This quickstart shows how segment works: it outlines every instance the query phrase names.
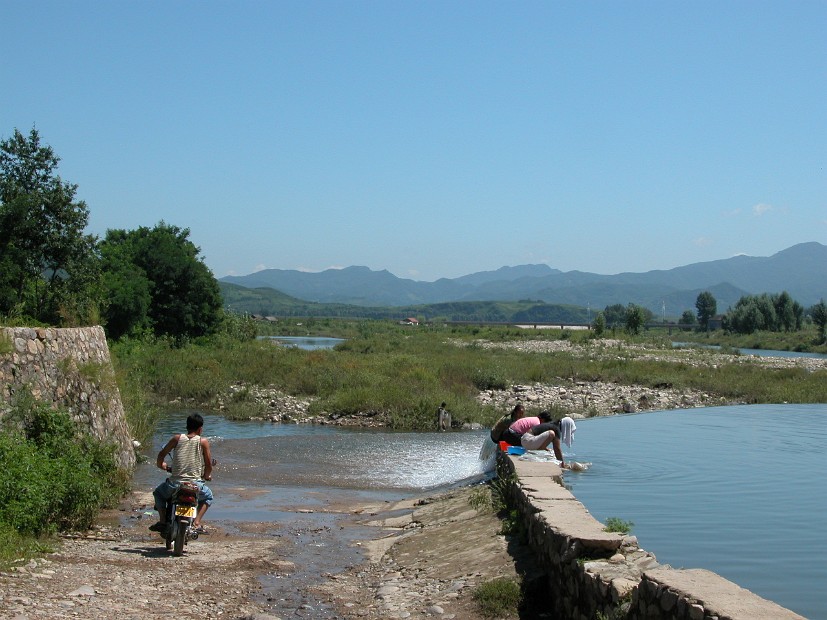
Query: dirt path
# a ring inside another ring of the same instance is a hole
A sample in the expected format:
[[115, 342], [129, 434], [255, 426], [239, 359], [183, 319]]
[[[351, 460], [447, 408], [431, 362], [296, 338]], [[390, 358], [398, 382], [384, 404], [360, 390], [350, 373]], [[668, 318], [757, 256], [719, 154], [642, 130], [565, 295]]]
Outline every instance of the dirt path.
[[[310, 532], [298, 512], [295, 522], [214, 524], [209, 534], [189, 543], [183, 558], [173, 558], [165, 549], [159, 536], [146, 530], [153, 518], [146, 516], [149, 494], [134, 494], [119, 513], [105, 515], [101, 526], [81, 537], [64, 539], [55, 552], [0, 575], [0, 617], [17, 619], [114, 618], [121, 620], [167, 616], [178, 618], [410, 618], [441, 617], [447, 620], [477, 620], [479, 616], [471, 596], [475, 586], [496, 576], [515, 576], [518, 565], [524, 571], [527, 559], [524, 549], [509, 548], [505, 538], [498, 535], [499, 521], [493, 514], [479, 513], [468, 504], [469, 488], [435, 498], [380, 506], [340, 506], [334, 509], [350, 514], [338, 531]], [[370, 536], [347, 545], [365, 550], [350, 567], [341, 572], [301, 573], [298, 584], [293, 577], [308, 569], [297, 541], [315, 540], [323, 552], [337, 552], [323, 540], [342, 537], [349, 528], [369, 525]]]

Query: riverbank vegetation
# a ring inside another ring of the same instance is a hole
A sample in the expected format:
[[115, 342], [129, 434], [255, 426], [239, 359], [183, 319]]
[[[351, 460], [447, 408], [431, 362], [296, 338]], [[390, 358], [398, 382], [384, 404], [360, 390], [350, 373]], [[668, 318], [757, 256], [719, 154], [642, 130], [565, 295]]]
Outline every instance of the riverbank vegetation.
[[103, 507], [110, 506], [127, 491], [126, 474], [117, 475], [113, 446], [100, 442], [78, 427], [67, 412], [53, 409], [28, 397], [21, 397], [3, 417], [0, 428], [0, 566], [6, 566], [16, 559], [49, 550], [49, 537], [58, 532], [88, 529]]
[[[144, 401], [159, 404], [175, 402], [210, 408], [236, 384], [271, 386], [289, 395], [312, 397], [311, 414], [346, 415], [361, 413], [379, 415], [391, 428], [432, 430], [437, 406], [445, 400], [455, 422], [490, 425], [502, 412], [481, 406], [476, 398], [480, 390], [508, 388], [514, 384], [598, 381], [655, 388], [663, 385], [704, 391], [735, 402], [756, 403], [787, 402], [813, 403], [827, 402], [827, 385], [823, 371], [811, 372], [797, 368], [773, 369], [754, 364], [691, 365], [686, 363], [637, 358], [627, 346], [638, 344], [665, 350], [671, 346], [666, 333], [645, 333], [635, 338], [616, 332], [610, 355], [578, 356], [570, 352], [538, 353], [481, 346], [481, 341], [500, 342], [542, 339], [566, 339], [597, 351], [605, 346], [588, 331], [532, 330], [505, 327], [405, 326], [390, 322], [323, 319], [294, 325], [307, 335], [329, 335], [348, 339], [333, 350], [307, 351], [278, 345], [266, 340], [246, 340], [224, 337], [180, 345], [167, 339], [126, 339], [111, 345], [119, 376], [133, 385], [129, 393], [144, 394]], [[236, 396], [229, 413], [239, 418], [256, 416], [258, 404], [241, 391]]]

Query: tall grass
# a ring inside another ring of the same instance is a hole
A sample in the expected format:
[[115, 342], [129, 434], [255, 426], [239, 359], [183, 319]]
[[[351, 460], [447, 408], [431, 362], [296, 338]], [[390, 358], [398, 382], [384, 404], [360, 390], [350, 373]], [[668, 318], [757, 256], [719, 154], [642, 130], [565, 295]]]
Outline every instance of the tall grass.
[[[241, 342], [224, 337], [178, 347], [164, 340], [123, 342], [111, 347], [121, 377], [127, 377], [158, 400], [188, 399], [207, 407], [239, 380], [252, 385], [272, 386], [292, 395], [316, 397], [310, 413], [383, 415], [395, 429], [433, 429], [437, 405], [445, 400], [456, 421], [490, 424], [502, 413], [481, 407], [475, 398], [480, 390], [506, 388], [518, 383], [596, 380], [654, 387], [663, 384], [706, 391], [739, 402], [827, 402], [827, 373], [792, 369], [776, 370], [753, 365], [720, 364], [717, 368], [695, 367], [680, 363], [637, 359], [621, 346], [613, 356], [577, 357], [567, 353], [525, 353], [510, 349], [487, 348], [473, 344], [480, 337], [491, 340], [562, 337], [556, 330], [521, 330], [487, 327], [405, 327], [382, 321], [347, 322], [327, 335], [350, 334], [349, 339], [334, 350], [307, 351], [282, 347], [265, 340]], [[663, 335], [644, 335], [639, 340], [656, 345], [663, 342]], [[568, 336], [586, 344], [593, 342], [589, 333]], [[456, 346], [456, 340], [468, 342], [470, 346]]]

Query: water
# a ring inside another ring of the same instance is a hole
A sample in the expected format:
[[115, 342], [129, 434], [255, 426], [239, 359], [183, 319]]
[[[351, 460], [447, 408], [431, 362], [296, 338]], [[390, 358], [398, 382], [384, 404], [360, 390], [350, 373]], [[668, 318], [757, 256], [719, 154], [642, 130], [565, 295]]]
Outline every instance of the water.
[[[564, 451], [568, 459], [594, 463], [588, 473], [565, 472], [564, 481], [600, 522], [611, 516], [632, 521], [641, 546], [674, 567], [705, 568], [809, 618], [827, 618], [827, 600], [819, 593], [827, 579], [826, 558], [827, 500], [824, 493], [827, 470], [823, 455], [827, 434], [827, 405], [756, 405], [656, 412], [580, 420], [573, 448]], [[491, 459], [480, 460], [481, 447], [492, 446], [487, 431], [412, 433], [346, 429], [330, 426], [283, 425], [266, 422], [230, 422], [219, 416], [205, 415], [205, 431], [220, 462], [212, 486], [218, 498], [207, 519], [296, 519], [296, 510], [317, 509], [339, 500], [390, 501], [484, 478], [490, 474]], [[185, 411], [162, 421], [153, 449], [156, 453], [171, 434], [184, 428]], [[162, 474], [146, 463], [136, 474], [136, 482], [154, 486]], [[236, 486], [260, 491], [254, 499], [231, 495]]]
[[827, 499], [824, 494], [827, 469], [823, 455], [827, 434], [827, 405], [761, 405], [657, 412], [580, 420], [570, 459], [594, 463], [585, 474], [566, 474], [566, 480], [577, 497], [600, 522], [611, 516], [634, 522], [633, 530], [643, 548], [654, 553], [660, 562], [682, 568], [705, 568], [809, 618], [827, 618], [827, 600], [820, 594], [827, 579], [824, 559], [827, 554]]
[[[736, 350], [744, 355], [752, 355], [762, 357], [802, 358], [827, 359], [827, 354], [791, 351], [761, 349], [741, 348]], [[687, 342], [672, 342], [672, 346], [676, 348], [702, 348], [715, 350], [719, 350], [721, 347], [717, 345], [710, 345]]]
[[284, 346], [288, 346], [306, 350], [332, 349], [337, 345], [345, 341], [345, 339], [328, 337], [305, 337], [283, 336], [264, 336], [258, 338], [263, 339], [272, 340]]
[[[204, 435], [210, 439], [213, 457], [219, 460], [211, 487], [219, 500], [210, 508], [209, 519], [283, 520], [285, 513], [302, 509], [320, 510], [332, 504], [357, 501], [388, 502], [430, 491], [481, 480], [491, 475], [494, 460], [479, 460], [480, 447], [488, 436], [488, 431], [437, 433], [406, 433], [375, 430], [356, 430], [330, 426], [275, 424], [268, 421], [229, 421], [221, 416], [204, 413]], [[134, 475], [134, 486], [152, 488], [164, 477], [155, 466], [154, 457], [172, 435], [184, 430], [187, 411], [167, 416], [159, 422], [151, 449], [147, 451], [150, 461], [139, 466]], [[254, 493], [245, 493], [237, 497], [231, 491], [237, 488], [252, 489]]]

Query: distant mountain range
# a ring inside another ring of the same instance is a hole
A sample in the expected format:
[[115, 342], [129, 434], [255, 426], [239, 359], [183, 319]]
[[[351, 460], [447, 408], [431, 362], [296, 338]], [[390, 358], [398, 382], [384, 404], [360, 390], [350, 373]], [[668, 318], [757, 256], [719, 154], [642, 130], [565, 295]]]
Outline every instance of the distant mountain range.
[[563, 272], [542, 264], [511, 267], [429, 282], [398, 278], [386, 270], [376, 271], [357, 266], [314, 273], [291, 270], [268, 269], [244, 276], [226, 276], [219, 281], [250, 289], [268, 288], [308, 302], [376, 307], [406, 307], [454, 302], [465, 302], [534, 300], [557, 305], [588, 307], [597, 311], [609, 305], [634, 303], [650, 309], [659, 317], [665, 306], [667, 316], [679, 316], [686, 309], [694, 310], [699, 292], [711, 291], [721, 313], [745, 295], [786, 291], [805, 308], [827, 298], [827, 246], [813, 241], [796, 245], [768, 257], [739, 256], [727, 259], [692, 264], [667, 270], [605, 275], [577, 271]]

